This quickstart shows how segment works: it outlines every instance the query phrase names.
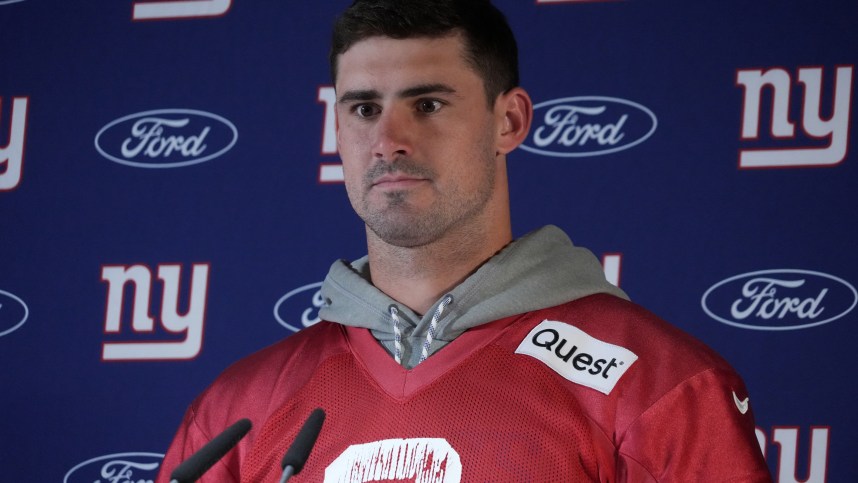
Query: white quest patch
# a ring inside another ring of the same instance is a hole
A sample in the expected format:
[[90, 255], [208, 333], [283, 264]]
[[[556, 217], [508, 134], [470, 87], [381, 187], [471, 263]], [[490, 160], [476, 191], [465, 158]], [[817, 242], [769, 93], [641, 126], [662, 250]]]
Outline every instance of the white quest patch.
[[596, 390], [608, 395], [612, 391], [619, 380], [638, 358], [636, 354], [623, 347], [602, 341], [567, 323], [549, 320], [545, 320], [532, 329], [514, 352], [536, 358], [568, 380]]

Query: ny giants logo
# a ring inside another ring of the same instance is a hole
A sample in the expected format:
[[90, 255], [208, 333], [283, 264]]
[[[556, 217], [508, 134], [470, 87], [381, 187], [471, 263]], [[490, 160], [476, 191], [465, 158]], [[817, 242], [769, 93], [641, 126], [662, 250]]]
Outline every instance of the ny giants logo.
[[858, 291], [843, 279], [823, 273], [805, 270], [782, 269], [759, 271], [738, 275], [719, 282], [706, 291], [701, 300], [702, 309], [712, 318], [725, 324], [746, 329], [778, 331], [804, 329], [829, 323], [846, 315], [858, 304]]
[[622, 253], [605, 253], [602, 259], [603, 271], [608, 282], [618, 287], [620, 286], [620, 280], [622, 260]]
[[[798, 457], [800, 428], [796, 426], [774, 427], [771, 433], [771, 443], [779, 447], [779, 457], [774, 481], [778, 483], [822, 483], [827, 481], [828, 457], [828, 449], [830, 441], [830, 427], [816, 426], [810, 428], [809, 456], [804, 458]], [[764, 457], [768, 459], [767, 449], [768, 449], [769, 434], [758, 426], [755, 431], [757, 439]], [[797, 476], [801, 470], [804, 477]]]
[[643, 142], [653, 134], [657, 127], [657, 118], [651, 110], [637, 103], [619, 98], [596, 96], [585, 96], [556, 99], [534, 105], [534, 129], [521, 148], [532, 153], [555, 157], [587, 157], [607, 154], [631, 148]]
[[201, 18], [222, 16], [230, 9], [232, 0], [185, 0], [173, 1], [158, 0], [154, 1], [134, 1], [132, 19], [136, 21], [141, 20], [155, 20]]
[[[12, 97], [11, 120], [9, 127], [8, 143], [4, 146], [0, 146], [0, 191], [12, 190], [18, 186], [21, 181], [28, 105], [28, 97]], [[2, 126], [3, 117], [2, 112], [2, 97], [0, 97], [0, 126]]]
[[[331, 86], [322, 86], [318, 88], [317, 101], [324, 105], [324, 110], [322, 134], [321, 156], [332, 156], [337, 155], [336, 134], [336, 97], [335, 88]], [[321, 163], [318, 178], [318, 183], [342, 183], [344, 179], [342, 163]]]
[[62, 483], [154, 483], [164, 455], [156, 453], [135, 452], [106, 455], [88, 460], [77, 465], [66, 473]]
[[232, 123], [223, 117], [202, 111], [186, 109], [162, 109], [132, 114], [110, 122], [99, 131], [95, 138], [95, 147], [101, 155], [110, 160], [124, 165], [143, 168], [174, 168], [198, 164], [216, 158], [231, 149], [237, 141], [238, 131]]
[[741, 139], [749, 145], [759, 145], [761, 116], [764, 89], [768, 87], [771, 92], [771, 114], [769, 120], [770, 136], [767, 144], [782, 144], [778, 147], [756, 147], [739, 150], [739, 168], [831, 167], [844, 161], [847, 152], [850, 118], [853, 66], [838, 66], [835, 70], [833, 99], [829, 117], [823, 118], [821, 106], [823, 102], [823, 69], [819, 67], [798, 68], [797, 80], [804, 88], [801, 122], [807, 145], [795, 147], [796, 131], [795, 122], [790, 120], [791, 114], [790, 104], [793, 93], [793, 82], [789, 72], [782, 68], [738, 70], [735, 84], [744, 88]]
[[0, 290], [0, 338], [17, 330], [26, 322], [29, 313], [28, 308], [22, 299], [9, 292]]
[[[207, 300], [207, 290], [210, 265], [206, 263], [192, 264], [190, 288], [183, 300], [187, 300], [187, 310], [183, 313], [179, 312], [181, 264], [160, 264], [157, 268], [157, 277], [162, 283], [160, 327], [166, 330], [158, 333], [151, 315], [153, 284], [153, 270], [141, 264], [127, 266], [113, 265], [102, 267], [101, 278], [108, 286], [104, 332], [109, 337], [120, 334], [131, 341], [103, 342], [102, 361], [158, 360], [184, 360], [196, 357], [201, 349]], [[131, 318], [131, 332], [122, 330], [122, 320]], [[130, 284], [133, 289], [131, 302], [126, 304], [126, 287]], [[177, 341], [177, 335], [183, 338]]]

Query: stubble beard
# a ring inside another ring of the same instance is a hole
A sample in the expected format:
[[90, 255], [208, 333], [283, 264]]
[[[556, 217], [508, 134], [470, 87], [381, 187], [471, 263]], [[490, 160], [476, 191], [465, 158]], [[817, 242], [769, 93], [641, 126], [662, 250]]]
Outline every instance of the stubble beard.
[[[366, 172], [360, 215], [367, 226], [377, 237], [387, 244], [404, 248], [415, 248], [427, 245], [439, 240], [452, 230], [463, 233], [482, 229], [479, 225], [471, 222], [484, 211], [492, 195], [496, 174], [494, 158], [484, 151], [474, 154], [482, 158], [478, 161], [479, 170], [471, 175], [480, 177], [481, 181], [471, 193], [464, 193], [461, 184], [455, 184], [448, 193], [438, 192], [434, 182], [436, 176], [434, 171], [407, 158], [401, 158], [392, 163], [379, 163]], [[435, 191], [432, 205], [419, 211], [411, 202], [412, 193], [407, 190], [384, 192], [384, 203], [374, 206], [369, 199], [369, 192], [373, 180], [382, 175], [396, 172], [427, 179], [433, 184], [428, 188]], [[474, 233], [472, 238], [479, 238], [478, 233]]]

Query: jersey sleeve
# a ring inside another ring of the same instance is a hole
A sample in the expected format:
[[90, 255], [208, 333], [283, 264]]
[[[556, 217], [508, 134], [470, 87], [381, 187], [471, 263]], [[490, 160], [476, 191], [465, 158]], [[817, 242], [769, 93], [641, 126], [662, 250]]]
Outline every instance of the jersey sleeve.
[[618, 467], [619, 481], [632, 482], [656, 482], [660, 483], [702, 481], [764, 483], [772, 480], [755, 435], [755, 426], [746, 389], [738, 376], [718, 369], [709, 369], [685, 380], [660, 398], [633, 422], [619, 443]]

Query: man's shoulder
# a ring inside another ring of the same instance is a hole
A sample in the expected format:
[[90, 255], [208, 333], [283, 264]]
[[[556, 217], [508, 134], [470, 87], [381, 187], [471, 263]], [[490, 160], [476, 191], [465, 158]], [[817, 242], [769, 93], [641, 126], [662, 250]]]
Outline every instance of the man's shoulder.
[[247, 382], [259, 379], [265, 381], [284, 376], [284, 370], [291, 366], [303, 366], [310, 364], [317, 363], [333, 354], [347, 350], [342, 325], [323, 321], [312, 326], [303, 329], [293, 334], [255, 352], [233, 363], [215, 381], [223, 384], [236, 380]]
[[[595, 379], [603, 384], [583, 384], [603, 392], [600, 396], [591, 395], [602, 404], [607, 404], [603, 397], [633, 414], [639, 413], [666, 395], [702, 377], [717, 383], [709, 389], [723, 392], [728, 388], [735, 388], [739, 393], [744, 393], [744, 386], [739, 376], [726, 360], [704, 343], [635, 303], [606, 294], [597, 294], [553, 307], [531, 312], [519, 320], [511, 339], [506, 342], [518, 352], [535, 356], [561, 375], [566, 372], [584, 379]], [[571, 390], [578, 392], [582, 386], [572, 376]]]
[[242, 407], [246, 413], [256, 413], [270, 409], [274, 402], [300, 389], [313, 372], [313, 368], [332, 356], [349, 351], [342, 326], [332, 323], [323, 321], [313, 326], [308, 327], [239, 360], [227, 367], [195, 401], [193, 406], [215, 406]]
[[536, 316], [572, 325], [590, 336], [607, 343], [622, 346], [636, 354], [640, 358], [656, 358], [662, 361], [671, 360], [680, 361], [689, 370], [712, 368], [730, 369], [728, 363], [712, 349], [700, 340], [636, 303], [606, 294], [597, 294], [532, 313]]
[[561, 375], [571, 374], [567, 387], [578, 395], [578, 399], [602, 426], [620, 435], [643, 414], [655, 406], [678, 410], [708, 401], [715, 401], [722, 406], [735, 409], [733, 397], [743, 400], [748, 394], [740, 377], [727, 361], [704, 343], [636, 304], [612, 295], [594, 295], [553, 307], [528, 313], [514, 343], [532, 345], [531, 352]]

